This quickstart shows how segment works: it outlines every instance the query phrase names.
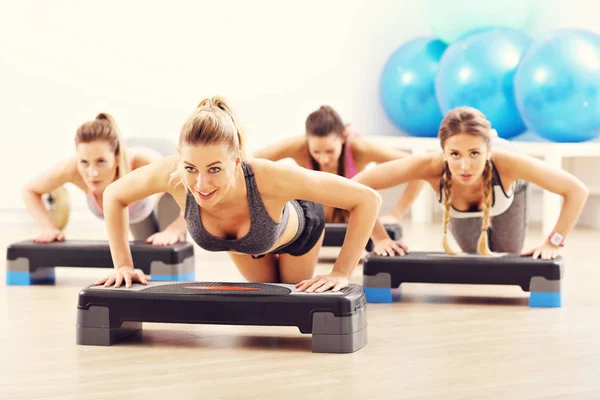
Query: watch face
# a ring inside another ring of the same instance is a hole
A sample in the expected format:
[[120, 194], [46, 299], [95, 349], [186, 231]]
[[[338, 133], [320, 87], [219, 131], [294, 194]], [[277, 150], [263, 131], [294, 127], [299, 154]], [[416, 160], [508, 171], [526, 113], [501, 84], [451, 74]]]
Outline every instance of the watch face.
[[558, 246], [560, 245], [563, 239], [561, 235], [557, 233], [556, 233], [554, 234], [553, 234], [550, 241], [553, 245]]

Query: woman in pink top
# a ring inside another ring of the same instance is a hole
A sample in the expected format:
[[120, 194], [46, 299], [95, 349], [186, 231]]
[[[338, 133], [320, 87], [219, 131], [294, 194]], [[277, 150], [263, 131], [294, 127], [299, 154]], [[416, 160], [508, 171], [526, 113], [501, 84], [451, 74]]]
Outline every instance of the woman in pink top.
[[[377, 145], [352, 133], [349, 125], [345, 125], [335, 110], [328, 106], [322, 106], [317, 110], [311, 113], [306, 120], [306, 135], [290, 138], [256, 152], [253, 156], [275, 161], [287, 158], [291, 158], [298, 164], [310, 169], [333, 173], [350, 179], [365, 168], [369, 163], [381, 163], [405, 157], [407, 153], [397, 150]], [[394, 218], [398, 220], [406, 213], [424, 185], [422, 181], [415, 181], [408, 184], [403, 194], [391, 213]], [[327, 222], [347, 222], [348, 216], [344, 210], [325, 207], [325, 217]]]
[[[40, 226], [41, 231], [33, 240], [38, 243], [46, 243], [65, 240], [63, 232], [59, 229], [42, 201], [42, 196], [53, 191], [67, 183], [72, 183], [86, 194], [86, 200], [91, 212], [99, 218], [103, 218], [103, 192], [108, 185], [126, 174], [143, 167], [163, 157], [169, 150], [164, 144], [153, 149], [146, 145], [126, 148], [117, 125], [109, 114], [101, 113], [93, 120], [85, 122], [78, 128], [75, 139], [77, 155], [69, 158], [42, 173], [24, 187], [23, 198], [29, 211]], [[159, 195], [146, 198], [129, 206], [128, 215], [130, 230], [134, 239], [147, 241], [155, 245], [170, 245], [185, 239], [187, 226], [177, 204], [169, 195]]]

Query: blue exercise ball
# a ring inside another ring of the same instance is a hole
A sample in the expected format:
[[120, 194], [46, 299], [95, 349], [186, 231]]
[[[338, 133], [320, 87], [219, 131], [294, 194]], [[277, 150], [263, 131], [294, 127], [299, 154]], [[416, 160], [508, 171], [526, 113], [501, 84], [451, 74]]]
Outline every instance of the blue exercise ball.
[[600, 36], [588, 31], [570, 29], [558, 31], [534, 43], [523, 58], [515, 76], [515, 92], [518, 108], [528, 128], [548, 140], [559, 142], [580, 142], [592, 139], [600, 135]]
[[486, 115], [500, 137], [508, 139], [523, 133], [526, 129], [515, 102], [513, 79], [518, 65], [532, 40], [521, 32], [508, 28], [495, 28], [470, 35], [448, 47], [441, 60], [436, 80], [436, 94], [439, 105], [444, 114], [456, 107], [467, 106], [476, 108]]
[[517, 29], [521, 29], [525, 27], [533, 14], [537, 0], [419, 0], [419, 6], [425, 22], [434, 35], [450, 45], [469, 32], [488, 27], [501, 27]]
[[420, 137], [436, 137], [442, 117], [435, 95], [435, 78], [440, 60], [447, 46], [442, 41], [432, 38], [416, 38], [399, 47], [390, 57], [384, 67], [380, 81], [380, 96], [382, 104], [387, 115], [396, 127], [410, 135]]

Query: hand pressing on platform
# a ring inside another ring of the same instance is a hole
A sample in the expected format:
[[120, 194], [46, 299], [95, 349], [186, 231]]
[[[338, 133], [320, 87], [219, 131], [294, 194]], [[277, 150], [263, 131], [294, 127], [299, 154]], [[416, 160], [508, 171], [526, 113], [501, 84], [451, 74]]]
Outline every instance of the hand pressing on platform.
[[147, 280], [144, 274], [141, 270], [136, 270], [132, 267], [123, 266], [115, 270], [115, 272], [111, 274], [107, 277], [98, 281], [94, 285], [96, 286], [104, 284], [105, 287], [109, 287], [114, 284], [115, 288], [119, 288], [122, 284], [124, 280], [126, 288], [130, 288], [133, 282], [138, 282], [144, 285], [147, 285]]
[[521, 253], [521, 256], [532, 256], [533, 259], [541, 258], [542, 260], [554, 259], [558, 256], [560, 248], [553, 245], [546, 239], [543, 244], [533, 249]]
[[64, 241], [65, 237], [64, 233], [60, 230], [56, 228], [45, 228], [32, 240], [36, 243], [50, 243], [56, 241]]
[[147, 238], [145, 242], [150, 243], [156, 246], [167, 246], [172, 245], [180, 241], [180, 235], [174, 232], [168, 230], [164, 230], [164, 231], [156, 233]]
[[388, 237], [373, 243], [373, 253], [380, 256], [394, 256], [396, 255], [403, 256], [408, 253], [408, 249], [406, 245], [400, 241], [395, 241]]
[[308, 293], [321, 293], [330, 289], [335, 292], [349, 285], [349, 279], [345, 274], [332, 272], [332, 273], [324, 275], [318, 275], [310, 279], [302, 281], [295, 286], [299, 292], [305, 291]]

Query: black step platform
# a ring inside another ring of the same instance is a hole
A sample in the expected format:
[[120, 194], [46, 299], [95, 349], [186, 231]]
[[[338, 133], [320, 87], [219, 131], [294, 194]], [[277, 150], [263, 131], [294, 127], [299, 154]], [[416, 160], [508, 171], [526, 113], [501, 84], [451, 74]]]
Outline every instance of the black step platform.
[[392, 303], [392, 289], [398, 288], [404, 282], [459, 284], [516, 285], [530, 293], [529, 306], [534, 307], [561, 307], [561, 282], [563, 275], [563, 260], [560, 256], [554, 260], [543, 260], [511, 254], [495, 257], [487, 257], [475, 255], [461, 255], [453, 256], [438, 252], [412, 252], [404, 256], [386, 257], [369, 254], [364, 261], [363, 283], [368, 302]]
[[[29, 241], [24, 241], [12, 244], [7, 249], [6, 281], [8, 285], [55, 284], [55, 276], [54, 267], [109, 268], [113, 268], [113, 264], [108, 241], [67, 240], [65, 241], [40, 244]], [[194, 248], [192, 244], [184, 242], [168, 246], [155, 246], [142, 241], [131, 241], [130, 246], [135, 268], [140, 269], [154, 280], [193, 280], [195, 276]]]
[[131, 288], [106, 288], [102, 286], [90, 286], [79, 292], [77, 323], [77, 345], [112, 345], [141, 330], [142, 322], [165, 323], [282, 326], [297, 326], [302, 334], [312, 334], [312, 352], [351, 353], [360, 349], [366, 345], [366, 301], [362, 287], [358, 285], [351, 285], [338, 292], [313, 293], [297, 292], [294, 285], [282, 284], [195, 282], [180, 283], [162, 282], [149, 282], [147, 286], [135, 283]]
[[[325, 234], [322, 246], [325, 247], [342, 247], [348, 225], [344, 223], [326, 223], [325, 228]], [[394, 240], [399, 240], [402, 236], [402, 230], [399, 224], [385, 224], [384, 226], [389, 236]], [[366, 251], [372, 251], [373, 247], [372, 241], [370, 239], [366, 247]]]

